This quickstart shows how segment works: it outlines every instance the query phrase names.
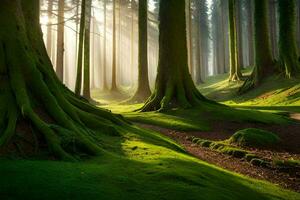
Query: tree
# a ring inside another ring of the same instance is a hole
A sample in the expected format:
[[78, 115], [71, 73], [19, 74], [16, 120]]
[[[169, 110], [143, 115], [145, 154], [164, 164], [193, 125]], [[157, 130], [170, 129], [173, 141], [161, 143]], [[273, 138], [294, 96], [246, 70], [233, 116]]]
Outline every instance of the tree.
[[107, 49], [106, 51], [107, 30], [107, 0], [103, 0], [103, 5], [104, 9], [103, 7], [104, 13], [103, 11], [104, 19], [104, 29], [103, 44], [104, 48], [103, 53], [104, 54], [103, 57], [103, 77], [102, 75], [103, 79], [103, 90], [108, 90], [107, 79], [107, 62], [106, 58], [107, 54], [106, 53]]
[[251, 1], [245, 0], [245, 6], [247, 13], [247, 23], [248, 41], [247, 39], [248, 47], [248, 62], [249, 66], [254, 66], [254, 39], [253, 32], [254, 34], [253, 27], [254, 29], [253, 20], [253, 1]]
[[139, 0], [138, 11], [138, 15], [139, 15], [138, 19], [139, 29], [139, 38], [138, 65], [138, 87], [136, 92], [131, 101], [136, 102], [143, 102], [148, 99], [151, 94], [150, 85], [149, 87], [148, 66], [148, 33], [147, 35], [148, 29], [148, 20], [147, 22], [148, 17], [147, 13], [148, 11], [147, 0]]
[[112, 48], [112, 74], [111, 91], [116, 91], [118, 90], [117, 85], [117, 77], [116, 73], [117, 69], [116, 70], [117, 65], [116, 60], [117, 59], [116, 56], [117, 47], [116, 36], [117, 29], [116, 28], [116, 19], [117, 21], [116, 14], [116, 1], [118, 0], [113, 0], [113, 25], [112, 30], [113, 34]]
[[83, 97], [89, 100], [91, 99], [90, 90], [90, 35], [91, 17], [91, 12], [92, 0], [86, 0], [86, 7], [85, 11], [86, 11], [85, 17], [84, 44], [84, 70], [83, 93]]
[[241, 79], [242, 77], [241, 70], [239, 64], [238, 47], [237, 28], [237, 23], [236, 18], [237, 20], [236, 13], [236, 0], [228, 0], [229, 5], [229, 30], [230, 34], [229, 38], [230, 42], [230, 72], [229, 81], [236, 81]]
[[78, 97], [79, 96], [81, 95], [82, 85], [82, 75], [83, 57], [83, 52], [84, 38], [85, 24], [86, 4], [86, 0], [82, 0], [81, 5], [81, 11], [79, 36], [78, 57], [77, 55], [78, 62], [77, 60], [77, 73], [76, 78], [75, 93]]
[[1, 76], [0, 93], [0, 125], [2, 132], [0, 139], [0, 147], [4, 148], [15, 142], [21, 143], [20, 137], [13, 137], [20, 133], [26, 138], [36, 138], [36, 141], [46, 147], [51, 155], [63, 160], [74, 160], [82, 153], [89, 155], [100, 155], [106, 153], [96, 141], [95, 132], [106, 134], [118, 134], [115, 128], [118, 125], [125, 125], [122, 120], [118, 117], [105, 110], [98, 109], [80, 100], [60, 82], [55, 73], [43, 42], [42, 33], [39, 23], [39, 0], [2, 0], [0, 8], [0, 48], [0, 72]]
[[57, 48], [56, 67], [56, 72], [60, 80], [63, 81], [64, 77], [64, 23], [65, 19], [64, 18], [64, 9], [65, 5], [64, 0], [59, 0], [58, 3], [58, 20], [57, 39]]
[[270, 40], [269, 34], [268, 17], [268, 0], [254, 0], [254, 36], [255, 58], [255, 66], [251, 75], [244, 83], [242, 87], [240, 88], [239, 92], [243, 92], [247, 91], [252, 88], [258, 86], [264, 78], [268, 76], [274, 72], [273, 63]]
[[207, 101], [196, 88], [189, 73], [188, 64], [188, 56], [187, 47], [185, 1], [181, 0], [160, 0], [159, 17], [160, 21], [159, 28], [159, 59], [158, 70], [154, 92], [141, 109], [141, 111], [152, 111], [156, 110], [161, 111], [173, 107], [187, 108], [193, 106], [200, 105], [203, 101]]
[[298, 54], [296, 36], [296, 4], [295, 0], [278, 0], [279, 20], [279, 67], [282, 72], [284, 72], [286, 77], [290, 78], [294, 76], [300, 72], [300, 64], [298, 58]]
[[272, 54], [274, 59], [277, 59], [278, 57], [278, 36], [277, 32], [278, 28], [277, 17], [277, 0], [269, 0], [269, 16], [270, 14], [269, 21], [270, 33]]
[[47, 15], [48, 19], [47, 30], [47, 45], [46, 43], [47, 51], [50, 58], [52, 54], [52, 29], [51, 24], [52, 18], [53, 6], [53, 2], [52, 0], [48, 0], [48, 11]]

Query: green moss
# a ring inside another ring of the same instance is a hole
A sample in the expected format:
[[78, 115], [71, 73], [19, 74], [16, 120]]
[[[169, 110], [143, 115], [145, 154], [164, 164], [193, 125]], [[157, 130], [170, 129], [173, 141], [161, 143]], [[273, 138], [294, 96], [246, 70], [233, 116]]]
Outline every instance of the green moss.
[[226, 147], [219, 149], [219, 151], [225, 154], [227, 154], [237, 158], [241, 158], [245, 157], [245, 156], [248, 152], [244, 150], [237, 148], [228, 146], [224, 146]]
[[254, 158], [249, 162], [253, 165], [262, 167], [266, 167], [270, 165], [270, 163], [262, 159], [256, 158]]
[[252, 159], [256, 158], [260, 158], [258, 156], [254, 154], [249, 153], [245, 155], [245, 158], [249, 163]]
[[258, 129], [250, 128], [248, 129], [246, 129], [238, 131], [229, 139], [229, 142], [232, 143], [242, 146], [257, 147], [271, 146], [277, 144], [280, 140], [280, 138], [276, 135], [270, 132]]
[[290, 168], [293, 167], [291, 168], [296, 167], [300, 167], [300, 160], [274, 160], [273, 162], [275, 166], [280, 167], [286, 167]]

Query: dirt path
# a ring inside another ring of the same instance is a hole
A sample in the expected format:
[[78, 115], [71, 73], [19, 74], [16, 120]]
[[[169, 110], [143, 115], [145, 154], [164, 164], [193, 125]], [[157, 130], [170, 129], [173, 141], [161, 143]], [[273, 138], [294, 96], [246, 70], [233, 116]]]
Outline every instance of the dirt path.
[[[251, 165], [249, 162], [216, 152], [207, 148], [201, 147], [192, 143], [188, 138], [194, 135], [198, 136], [201, 135], [205, 137], [206, 134], [194, 132], [192, 133], [181, 132], [159, 127], [155, 126], [142, 124], [137, 124], [142, 127], [160, 132], [176, 141], [186, 149], [189, 153], [198, 158], [209, 163], [216, 165], [222, 168], [242, 174], [256, 179], [265, 180], [281, 186], [281, 187], [300, 192], [300, 178], [298, 173], [293, 175], [275, 170], [268, 169]], [[285, 158], [291, 156], [298, 159], [300, 158], [300, 154], [290, 154], [286, 152], [276, 152], [265, 150], [263, 150], [257, 153], [265, 154], [271, 156], [283, 157]], [[217, 138], [216, 133], [206, 133], [213, 138]]]

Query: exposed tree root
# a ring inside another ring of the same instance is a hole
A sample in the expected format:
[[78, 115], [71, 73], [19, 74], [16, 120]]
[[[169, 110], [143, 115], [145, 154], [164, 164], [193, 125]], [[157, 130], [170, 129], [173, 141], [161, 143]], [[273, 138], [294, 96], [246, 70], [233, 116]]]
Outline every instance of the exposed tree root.
[[[52, 65], [47, 55], [41, 36], [41, 31], [38, 25], [32, 27], [28, 30], [24, 24], [23, 12], [19, 11], [24, 9], [19, 1], [4, 1], [2, 10], [0, 7], [0, 11], [4, 16], [11, 17], [10, 22], [6, 22], [5, 19], [0, 19], [0, 25], [4, 26], [5, 32], [0, 31], [0, 140], [0, 148], [5, 148], [16, 134], [16, 128], [19, 122], [25, 120], [28, 125], [32, 126], [35, 131], [31, 131], [36, 141], [42, 137], [47, 144], [47, 148], [52, 155], [59, 159], [73, 161], [77, 158], [76, 154], [81, 153], [92, 155], [100, 155], [105, 152], [94, 136], [96, 132], [115, 136], [119, 134], [115, 127], [117, 125], [121, 126], [127, 124], [118, 116], [114, 115], [108, 111], [99, 109], [79, 99], [70, 91], [60, 83], [53, 70]], [[34, 141], [35, 145], [40, 142]], [[27, 21], [25, 23], [35, 23]], [[24, 12], [29, 15], [29, 12]], [[26, 19], [31, 19], [30, 16]]]

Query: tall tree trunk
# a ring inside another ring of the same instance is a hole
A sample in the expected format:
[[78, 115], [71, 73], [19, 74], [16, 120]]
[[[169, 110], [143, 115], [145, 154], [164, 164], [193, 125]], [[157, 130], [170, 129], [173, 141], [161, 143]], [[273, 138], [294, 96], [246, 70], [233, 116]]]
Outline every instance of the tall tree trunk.
[[58, 18], [57, 23], [58, 21], [57, 38], [57, 49], [56, 68], [56, 72], [60, 80], [63, 81], [64, 77], [64, 20], [65, 22], [64, 15], [64, 9], [65, 3], [64, 5], [64, 0], [59, 0], [58, 3]]
[[[218, 48], [218, 65], [219, 63], [218, 69], [218, 73], [222, 74], [225, 73], [226, 69], [225, 68], [225, 50], [226, 52], [225, 45], [225, 39], [224, 35], [225, 29], [224, 14], [224, 10], [222, 9], [222, 5], [220, 5], [218, 6], [218, 10], [219, 16], [218, 14], [220, 25], [220, 30], [218, 30], [218, 36], [220, 43], [219, 41]], [[218, 4], [222, 4], [222, 0], [218, 2], [220, 3]]]
[[237, 38], [236, 11], [236, 0], [228, 0], [229, 4], [229, 29], [230, 35], [229, 39], [230, 43], [230, 74], [229, 81], [235, 81], [240, 80], [242, 76], [241, 74], [240, 67], [238, 64], [239, 63], [238, 58], [239, 60], [238, 53], [238, 45]]
[[47, 45], [46, 43], [47, 51], [50, 58], [52, 54], [52, 24], [51, 26], [52, 20], [53, 5], [53, 1], [52, 0], [48, 0], [48, 17], [47, 34]]
[[192, 17], [193, 13], [191, 5], [191, 1], [193, 0], [188, 0], [187, 9], [187, 13], [188, 29], [187, 28], [188, 36], [188, 46], [189, 64], [189, 70], [192, 77], [193, 77], [193, 70], [194, 72], [193, 63], [193, 32], [193, 28]]
[[117, 49], [116, 34], [117, 31], [116, 26], [116, 19], [117, 21], [116, 14], [116, 1], [118, 0], [113, 0], [113, 25], [112, 30], [113, 34], [112, 39], [113, 40], [112, 43], [112, 74], [111, 89], [109, 90], [113, 91], [117, 91], [118, 90], [117, 88], [116, 71], [116, 53]]
[[257, 87], [265, 77], [270, 76], [273, 71], [274, 73], [273, 63], [270, 40], [269, 34], [268, 17], [268, 0], [254, 0], [254, 38], [255, 44], [254, 42], [255, 50], [255, 66], [250, 78], [245, 81], [244, 85], [240, 88], [239, 92], [245, 92], [254, 87]]
[[246, 1], [248, 10], [247, 16], [248, 22], [247, 24], [248, 28], [248, 45], [249, 51], [248, 49], [249, 55], [248, 54], [249, 59], [249, 64], [250, 66], [254, 66], [254, 44], [253, 33], [254, 35], [253, 26], [254, 28], [253, 21], [253, 1]]
[[86, 4], [86, 0], [82, 0], [81, 5], [81, 15], [80, 24], [79, 39], [78, 54], [77, 59], [78, 57], [77, 66], [76, 84], [75, 87], [75, 94], [79, 96], [81, 95], [82, 85], [82, 79], [83, 53], [84, 38], [85, 32], [84, 34], [85, 28], [85, 24]]
[[84, 41], [84, 69], [83, 92], [83, 97], [89, 100], [91, 99], [90, 92], [90, 35], [91, 17], [91, 11], [92, 1], [90, 0], [86, 0], [86, 7], [85, 12], [86, 10], [85, 18], [85, 22]]
[[200, 6], [201, 6], [200, 1], [196, 1], [195, 6], [196, 4], [196, 12], [195, 10], [196, 16], [196, 31], [195, 42], [196, 46], [195, 51], [195, 66], [196, 64], [195, 71], [195, 84], [197, 85], [201, 83], [203, 83], [202, 74], [202, 69], [203, 65], [202, 58], [202, 39], [200, 20], [200, 11], [201, 13]]
[[131, 59], [130, 63], [131, 75], [132, 86], [134, 86], [133, 76], [134, 66], [134, 16], [135, 8], [134, 10], [135, 1], [133, 0], [131, 0], [131, 50], [130, 48], [131, 54]]
[[270, 20], [269, 18], [269, 21], [270, 33], [272, 52], [273, 58], [278, 58], [278, 51], [277, 28], [277, 21], [276, 16], [277, 14], [276, 3], [277, 5], [276, 0], [269, 0]]
[[155, 88], [154, 92], [141, 109], [143, 111], [163, 110], [172, 107], [177, 107], [186, 108], [199, 105], [204, 101], [207, 101], [196, 88], [189, 73], [188, 64], [188, 57], [186, 33], [185, 1], [181, 0], [161, 0], [160, 5], [159, 20], [160, 18], [159, 31], [159, 62]]
[[294, 76], [300, 72], [300, 64], [298, 58], [298, 54], [296, 36], [296, 4], [295, 0], [278, 0], [279, 14], [279, 60], [280, 70], [285, 73], [286, 77], [290, 78]]
[[148, 29], [148, 14], [147, 16], [148, 11], [147, 0], [139, 0], [138, 15], [139, 15], [138, 20], [139, 18], [138, 24], [139, 22], [139, 38], [138, 65], [138, 87], [136, 92], [131, 101], [136, 102], [144, 102], [151, 94], [150, 85], [149, 87], [148, 66], [148, 33], [147, 35]]
[[298, 27], [297, 25], [298, 29], [297, 27], [298, 32], [297, 30], [298, 47], [298, 54], [300, 50], [300, 0], [298, 0], [297, 3], [298, 17], [296, 18], [298, 19], [297, 22]]
[[103, 90], [108, 90], [107, 77], [107, 49], [106, 45], [107, 37], [107, 0], [103, 0], [104, 12], [103, 11], [104, 19], [104, 31], [103, 44], [104, 48], [103, 53], [103, 77], [102, 75], [103, 81]]
[[237, 35], [238, 53], [238, 61], [237, 65], [241, 67], [242, 68], [244, 67], [244, 63], [243, 48], [243, 34], [242, 17], [242, 4], [241, 0], [236, 0], [236, 21]]
[[[55, 73], [43, 42], [42, 33], [39, 23], [39, 0], [2, 0], [0, 8], [0, 26], [5, 27], [5, 31], [0, 31], [0, 65], [1, 83], [0, 104], [5, 106], [0, 107], [0, 112], [5, 114], [0, 116], [0, 125], [4, 130], [0, 137], [0, 148], [6, 148], [14, 143], [22, 144], [20, 137], [15, 137], [16, 130], [26, 138], [36, 138], [39, 143], [46, 143], [50, 155], [60, 159], [72, 161], [80, 158], [77, 154], [98, 155], [105, 154], [105, 152], [91, 134], [92, 131], [97, 129], [97, 133], [110, 134], [117, 134], [115, 127], [117, 125], [125, 125], [120, 119], [107, 111], [98, 109], [80, 100], [60, 82]], [[32, 149], [37, 148], [32, 141]], [[30, 148], [26, 142], [26, 149]], [[23, 132], [24, 129], [28, 130]]]

